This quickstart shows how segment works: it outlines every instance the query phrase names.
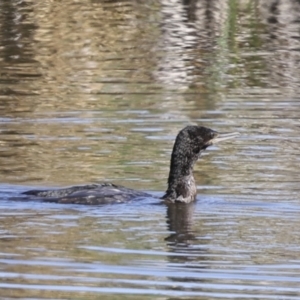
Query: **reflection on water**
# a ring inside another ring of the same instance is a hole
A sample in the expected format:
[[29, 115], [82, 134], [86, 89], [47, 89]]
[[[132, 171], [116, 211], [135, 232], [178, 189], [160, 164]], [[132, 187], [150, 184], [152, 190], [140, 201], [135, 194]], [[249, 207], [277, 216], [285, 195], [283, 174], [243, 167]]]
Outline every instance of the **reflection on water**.
[[104, 206], [98, 209], [88, 207], [36, 204], [23, 204], [11, 206], [9, 202], [2, 203], [1, 232], [1, 296], [10, 297], [12, 289], [17, 297], [73, 298], [84, 293], [85, 297], [96, 298], [99, 293], [116, 298], [135, 294], [177, 297], [203, 297], [216, 298], [220, 297], [239, 298], [248, 295], [256, 299], [267, 298], [274, 299], [278, 296], [288, 296], [295, 299], [299, 297], [299, 272], [298, 258], [300, 235], [296, 232], [291, 232], [291, 228], [299, 226], [299, 203], [284, 202], [279, 204], [275, 202], [242, 201], [237, 197], [210, 197], [204, 197], [194, 206], [168, 207], [168, 216], [164, 222], [165, 207], [151, 204], [136, 205]]
[[[105, 299], [176, 298], [221, 299], [226, 298], [281, 299], [298, 299], [300, 294], [299, 283], [299, 224], [299, 155], [300, 17], [300, 3], [292, 0], [270, 1], [195, 0], [187, 1], [45, 1], [0, 1], [0, 175], [1, 189], [0, 240], [0, 295], [6, 299], [18, 298], [95, 299]], [[168, 206], [154, 205], [154, 199], [145, 199], [142, 203], [92, 208], [49, 204], [8, 202], [8, 198], [27, 188], [57, 186], [103, 181], [111, 181], [161, 195], [165, 189], [173, 140], [180, 129], [190, 123], [202, 124], [219, 131], [239, 131], [243, 135], [237, 140], [209, 149], [196, 167], [195, 176], [199, 191], [197, 204]]]

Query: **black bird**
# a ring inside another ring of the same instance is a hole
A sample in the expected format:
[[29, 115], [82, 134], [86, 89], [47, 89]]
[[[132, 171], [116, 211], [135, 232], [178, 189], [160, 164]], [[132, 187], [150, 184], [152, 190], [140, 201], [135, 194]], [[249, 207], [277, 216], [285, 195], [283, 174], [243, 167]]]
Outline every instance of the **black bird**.
[[[161, 199], [167, 203], [173, 203], [178, 202], [189, 203], [195, 200], [197, 190], [193, 174], [193, 167], [203, 151], [208, 147], [215, 143], [236, 137], [239, 133], [220, 134], [211, 129], [199, 126], [187, 126], [179, 132], [176, 138], [172, 153], [168, 183], [168, 188], [165, 194]], [[147, 197], [154, 197], [149, 194], [138, 191], [110, 183], [101, 183], [82, 186], [76, 186], [59, 189], [47, 190], [31, 190], [23, 193], [25, 199], [33, 200], [36, 199], [48, 202], [82, 204], [93, 205], [109, 203], [121, 203], [138, 198]]]

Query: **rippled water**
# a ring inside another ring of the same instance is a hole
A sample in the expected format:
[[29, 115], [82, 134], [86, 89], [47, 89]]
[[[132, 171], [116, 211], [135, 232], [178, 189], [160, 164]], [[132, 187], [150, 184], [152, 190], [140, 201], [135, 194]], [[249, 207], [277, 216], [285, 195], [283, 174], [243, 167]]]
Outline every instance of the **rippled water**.
[[[300, 299], [300, 199], [299, 195], [300, 61], [300, 4], [296, 1], [219, 1], [215, 0], [181, 1], [0, 1], [0, 295], [2, 299]], [[197, 203], [165, 207], [152, 198], [124, 205], [85, 206], [13, 201], [8, 199], [27, 189], [78, 184], [100, 181], [110, 181], [152, 193], [158, 197], [165, 191], [173, 140], [180, 129], [190, 123], [201, 124], [222, 132], [239, 131], [242, 135], [237, 139], [208, 149], [196, 166], [195, 175], [198, 186]]]

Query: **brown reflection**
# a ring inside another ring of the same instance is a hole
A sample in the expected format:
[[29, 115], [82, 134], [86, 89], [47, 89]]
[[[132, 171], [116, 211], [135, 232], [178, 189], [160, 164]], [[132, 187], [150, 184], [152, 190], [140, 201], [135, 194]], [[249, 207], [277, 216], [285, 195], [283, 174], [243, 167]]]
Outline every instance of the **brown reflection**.
[[227, 88], [233, 89], [249, 87], [272, 88], [278, 87], [283, 88], [282, 93], [296, 94], [299, 87], [299, 69], [300, 45], [299, 32], [300, 5], [299, 1], [288, 0], [278, 1], [260, 1], [247, 4], [242, 2], [213, 0], [213, 1], [179, 1], [162, 1], [162, 21], [161, 25], [162, 31], [159, 42], [159, 48], [163, 51], [157, 62], [157, 69], [154, 73], [156, 80], [163, 83], [167, 87], [174, 89], [188, 90], [196, 88], [204, 92], [226, 92]]
[[154, 75], [161, 82], [167, 87], [185, 90], [192, 88], [199, 87], [203, 88], [202, 92], [206, 92], [216, 88], [216, 84], [221, 82], [212, 81], [207, 85], [207, 74], [213, 75], [219, 77], [223, 72], [222, 67], [222, 63], [219, 59], [220, 52], [225, 50], [226, 44], [222, 45], [218, 39], [222, 34], [222, 31], [227, 30], [226, 23], [230, 9], [228, 6], [228, 1], [213, 0], [191, 1], [178, 1], [162, 1], [162, 33], [160, 37], [159, 46], [163, 51], [162, 57], [158, 60], [158, 68]]
[[31, 3], [27, 1], [1, 1], [0, 4], [0, 88], [0, 97], [1, 117], [6, 116], [17, 115], [21, 112], [29, 112], [34, 111], [34, 105], [33, 101], [25, 103], [24, 98], [26, 95], [31, 97], [37, 93], [31, 83], [42, 75], [37, 69], [37, 64], [34, 58], [33, 41], [34, 33], [37, 27], [32, 18], [33, 9]]
[[299, 93], [300, 79], [300, 25], [300, 1], [284, 0], [280, 1], [276, 0], [270, 1], [260, 1], [259, 10], [259, 15], [266, 28], [266, 36], [264, 48], [272, 53], [266, 61], [270, 76], [271, 85], [283, 88], [283, 92], [292, 95]]
[[2, 62], [14, 64], [18, 62], [23, 63], [28, 62], [32, 62], [32, 50], [30, 46], [32, 43], [34, 31], [36, 29], [36, 25], [34, 25], [33, 21], [30, 17], [33, 11], [31, 5], [28, 1], [0, 1], [0, 33], [1, 39], [0, 43], [3, 47], [0, 47], [0, 57], [3, 59]]

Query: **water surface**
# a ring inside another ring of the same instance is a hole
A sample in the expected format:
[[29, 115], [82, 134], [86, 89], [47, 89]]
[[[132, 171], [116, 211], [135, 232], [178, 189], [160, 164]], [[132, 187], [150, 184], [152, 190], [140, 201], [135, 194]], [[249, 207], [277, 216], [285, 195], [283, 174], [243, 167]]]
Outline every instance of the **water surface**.
[[[296, 1], [204, 1], [62, 1], [0, 1], [0, 95], [0, 296], [4, 299], [176, 299], [300, 299], [300, 244], [299, 151], [300, 104], [299, 5]], [[92, 207], [11, 201], [10, 197], [30, 188], [41, 188], [107, 181], [150, 192], [159, 197], [165, 190], [173, 141], [178, 131], [188, 124], [201, 124], [221, 132], [239, 131], [242, 135], [237, 139], [209, 148], [194, 170], [199, 193], [195, 204], [168, 207], [158, 204], [155, 198], [124, 204]]]

